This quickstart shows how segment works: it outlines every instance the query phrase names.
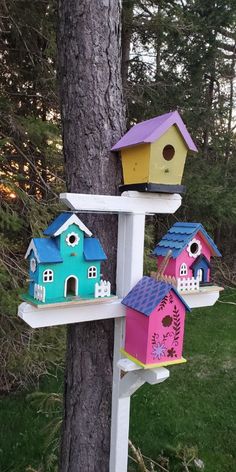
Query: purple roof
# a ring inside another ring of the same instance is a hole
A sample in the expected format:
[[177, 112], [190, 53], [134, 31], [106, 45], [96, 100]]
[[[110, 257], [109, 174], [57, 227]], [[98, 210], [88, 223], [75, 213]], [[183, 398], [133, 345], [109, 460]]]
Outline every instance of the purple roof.
[[177, 291], [175, 287], [163, 281], [159, 281], [145, 275], [133, 288], [126, 296], [121, 303], [128, 307], [140, 312], [146, 316], [150, 316], [155, 308], [156, 308], [165, 296], [173, 289], [174, 292], [184, 305], [188, 311], [191, 311], [187, 304]]
[[143, 143], [152, 143], [161, 137], [172, 125], [176, 125], [184, 140], [189, 150], [197, 152], [197, 149], [182, 119], [177, 111], [167, 113], [148, 120], [144, 121], [133, 126], [112, 148], [112, 151], [116, 151], [126, 147], [128, 147]]

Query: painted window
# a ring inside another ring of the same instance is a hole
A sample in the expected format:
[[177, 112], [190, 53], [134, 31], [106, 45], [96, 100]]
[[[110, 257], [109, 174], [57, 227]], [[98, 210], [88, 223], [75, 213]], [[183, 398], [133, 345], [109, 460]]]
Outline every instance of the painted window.
[[202, 246], [200, 241], [194, 238], [188, 245], [187, 250], [189, 254], [189, 256], [194, 258], [198, 257], [201, 253], [202, 249]]
[[66, 242], [68, 246], [74, 247], [74, 246], [78, 245], [80, 239], [77, 233], [73, 232], [72, 232], [68, 234], [66, 238]]
[[97, 268], [94, 266], [92, 266], [88, 268], [88, 278], [96, 278], [97, 276]]
[[30, 261], [30, 270], [34, 273], [36, 270], [37, 265], [35, 257], [34, 259], [33, 257]]
[[182, 263], [180, 267], [180, 276], [186, 276], [188, 272], [187, 265], [184, 263]]
[[53, 276], [54, 278], [53, 270], [49, 269], [46, 269], [43, 273], [43, 282], [53, 282]]

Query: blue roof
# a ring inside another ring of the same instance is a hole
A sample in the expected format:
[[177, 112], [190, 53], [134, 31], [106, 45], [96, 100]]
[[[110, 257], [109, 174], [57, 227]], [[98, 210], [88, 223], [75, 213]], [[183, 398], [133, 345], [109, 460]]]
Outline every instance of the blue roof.
[[35, 253], [36, 258], [37, 258], [39, 263], [58, 263], [63, 261], [61, 257], [60, 252], [54, 240], [45, 238], [33, 238], [32, 241], [34, 244], [37, 252], [37, 256]]
[[208, 267], [209, 269], [211, 266], [211, 264], [210, 263], [204, 255], [199, 255], [194, 261], [190, 267], [190, 269], [194, 269], [194, 268], [203, 264], [204, 265]]
[[200, 223], [187, 223], [177, 222], [170, 228], [166, 234], [161, 240], [153, 251], [152, 255], [157, 256], [165, 256], [169, 250], [173, 250], [172, 251], [171, 257], [175, 258], [178, 257], [191, 240], [196, 234], [199, 230], [204, 239], [211, 250], [213, 255], [218, 256], [222, 256], [214, 242]]
[[190, 308], [172, 285], [162, 281], [159, 281], [151, 277], [144, 276], [134, 287], [122, 301], [122, 304], [138, 311], [142, 313], [147, 316], [150, 316], [153, 311], [159, 304], [166, 295], [171, 291], [172, 289], [175, 293], [185, 306], [188, 311], [190, 311]]
[[58, 229], [72, 216], [72, 213], [68, 212], [63, 212], [65, 213], [61, 213], [48, 227], [44, 232], [43, 234], [47, 236], [51, 236], [55, 234]]
[[102, 261], [107, 259], [107, 257], [98, 239], [90, 237], [91, 238], [84, 238], [84, 257], [86, 261]]

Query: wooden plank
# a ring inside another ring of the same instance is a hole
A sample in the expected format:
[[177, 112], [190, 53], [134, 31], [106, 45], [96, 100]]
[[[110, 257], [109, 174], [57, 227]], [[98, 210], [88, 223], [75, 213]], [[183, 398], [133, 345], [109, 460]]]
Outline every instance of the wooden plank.
[[142, 368], [142, 367], [133, 362], [131, 359], [125, 358], [121, 358], [118, 362], [117, 364], [118, 368], [122, 370], [124, 372], [130, 372], [143, 369]]
[[212, 286], [208, 287], [203, 287], [197, 292], [192, 292], [185, 293], [187, 292], [182, 292], [180, 293], [182, 297], [186, 302], [190, 308], [196, 308], [203, 307], [212, 306], [215, 304], [219, 297], [220, 293], [223, 289], [222, 287]]
[[164, 382], [165, 380], [169, 378], [170, 374], [169, 370], [164, 367], [153, 368], [155, 369], [143, 370], [142, 373], [142, 377], [144, 381], [152, 385]]
[[66, 306], [64, 305], [56, 307], [51, 307], [39, 309], [33, 305], [23, 302], [18, 308], [18, 316], [24, 320], [27, 324], [33, 328], [37, 328], [74, 323], [111, 318], [124, 317], [125, 313], [124, 307], [121, 304], [119, 299], [112, 302], [108, 302], [94, 305], [74, 305]]
[[148, 183], [127, 184], [121, 185], [119, 187], [120, 192], [129, 191], [147, 192], [156, 193], [175, 194], [173, 193], [182, 194], [186, 192], [186, 188], [185, 186], [176, 184], [177, 185], [171, 184], [164, 184], [150, 183], [146, 182]]
[[159, 213], [165, 213], [172, 214], [181, 206], [181, 196], [178, 194], [149, 194], [132, 191], [125, 192], [120, 196], [98, 195], [85, 194], [65, 193], [60, 194], [60, 199], [70, 208], [77, 211], [93, 213], [93, 212], [124, 213], [136, 213], [140, 214]]
[[79, 306], [92, 305], [96, 305], [102, 303], [111, 303], [118, 299], [119, 298], [115, 295], [111, 295], [110, 297], [96, 298], [86, 299], [82, 299], [78, 297], [74, 297], [74, 299], [69, 301], [49, 303], [43, 303], [37, 304], [33, 299], [31, 300], [27, 295], [24, 300], [24, 295], [22, 298], [27, 304], [28, 303], [33, 306], [40, 310], [45, 310], [45, 308], [65, 307], [74, 306], [81, 305]]

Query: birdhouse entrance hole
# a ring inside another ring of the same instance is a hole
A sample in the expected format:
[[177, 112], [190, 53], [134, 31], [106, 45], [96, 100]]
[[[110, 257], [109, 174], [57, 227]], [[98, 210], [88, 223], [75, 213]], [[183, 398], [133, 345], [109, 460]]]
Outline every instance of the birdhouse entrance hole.
[[74, 243], [76, 239], [75, 235], [72, 234], [71, 236], [70, 234], [69, 241], [72, 245]]
[[171, 145], [166, 145], [163, 150], [163, 156], [165, 160], [169, 161], [174, 157], [175, 151], [174, 147]]
[[192, 254], [196, 254], [197, 251], [198, 253], [199, 245], [195, 242], [193, 242], [190, 247], [191, 252]]
[[67, 278], [65, 282], [65, 294], [64, 292], [65, 297], [72, 296], [77, 296], [78, 294], [78, 280], [75, 276], [71, 276]]

